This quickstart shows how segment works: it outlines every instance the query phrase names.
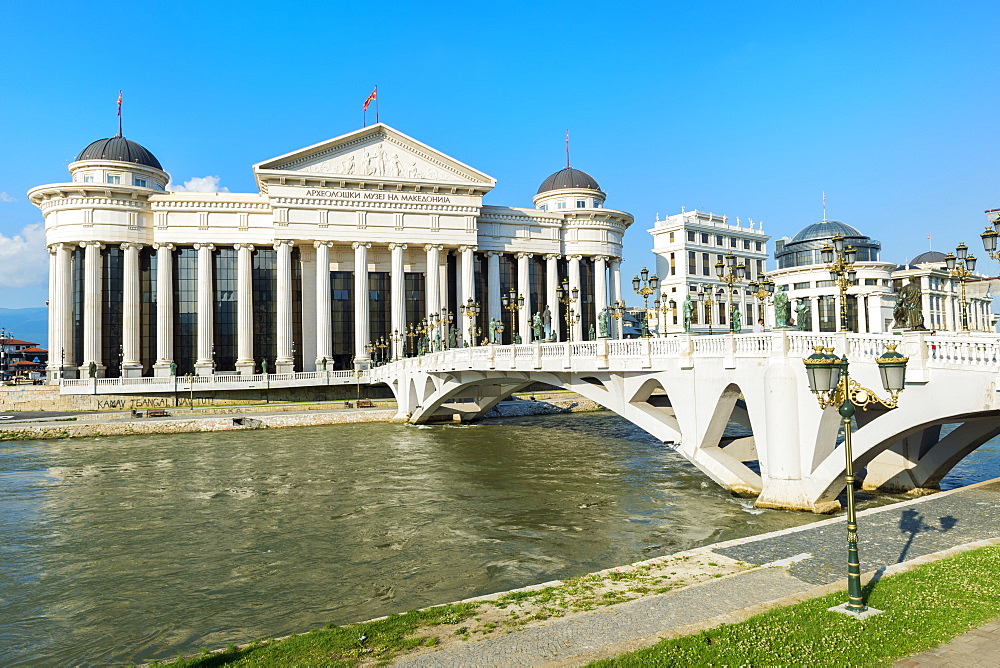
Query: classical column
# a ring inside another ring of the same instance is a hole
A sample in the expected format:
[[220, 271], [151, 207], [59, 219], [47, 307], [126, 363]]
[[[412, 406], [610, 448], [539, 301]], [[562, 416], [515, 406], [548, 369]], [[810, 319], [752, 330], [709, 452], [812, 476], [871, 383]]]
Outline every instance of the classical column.
[[475, 246], [460, 246], [458, 249], [461, 266], [461, 303], [458, 308], [462, 313], [462, 328], [461, 335], [471, 346], [476, 342], [468, 339], [470, 329], [474, 324], [474, 317], [465, 315], [464, 308], [469, 299], [475, 301], [474, 270], [474, 256]]
[[569, 286], [571, 292], [574, 288], [578, 289], [578, 300], [572, 306], [576, 320], [573, 326], [570, 340], [576, 342], [583, 341], [583, 325], [582, 310], [583, 292], [581, 288], [580, 271], [580, 265], [581, 255], [567, 255]]
[[83, 336], [83, 358], [80, 362], [81, 377], [90, 378], [90, 365], [95, 364], [95, 377], [103, 377], [104, 371], [101, 356], [102, 339], [101, 332], [101, 308], [102, 294], [101, 271], [101, 249], [103, 245], [99, 242], [92, 241], [81, 243], [84, 250], [84, 291]]
[[329, 251], [332, 246], [332, 242], [324, 241], [317, 241], [313, 243], [316, 250], [316, 366], [317, 370], [329, 370], [332, 356], [331, 317], [331, 309], [330, 264]]
[[930, 282], [928, 276], [924, 276], [920, 278], [921, 301], [922, 314], [923, 314], [925, 326], [929, 329], [933, 329], [931, 317]]
[[[810, 313], [811, 319], [810, 326], [812, 332], [820, 332], [820, 311], [819, 307], [820, 301], [819, 297], [807, 297], [810, 304]], [[840, 327], [840, 313], [837, 307], [834, 331], [839, 331]], [[834, 303], [839, 307], [840, 304]]]
[[[494, 320], [502, 322], [500, 274], [499, 262], [501, 254], [499, 251], [490, 251], [486, 253], [488, 260], [487, 286], [488, 294], [488, 316], [490, 323]], [[489, 333], [484, 331], [484, 336], [488, 337]]]
[[121, 377], [138, 377], [142, 375], [142, 368], [140, 358], [140, 322], [139, 265], [139, 252], [142, 245], [135, 243], [122, 243], [121, 248], [124, 252], [123, 275], [123, 321], [122, 344], [122, 360]]
[[255, 370], [255, 364], [253, 338], [254, 329], [253, 314], [252, 269], [253, 260], [252, 255], [254, 247], [250, 244], [240, 243], [235, 245], [237, 252], [237, 352], [236, 371], [243, 375], [252, 375]]
[[294, 373], [294, 358], [293, 345], [291, 257], [293, 242], [289, 240], [276, 240], [273, 245], [276, 252], [276, 278], [277, 298], [276, 311], [277, 323], [275, 373]]
[[168, 243], [156, 243], [152, 245], [157, 250], [157, 274], [156, 278], [157, 292], [157, 313], [156, 318], [157, 328], [156, 343], [157, 351], [156, 355], [157, 359], [154, 365], [154, 375], [164, 377], [172, 375], [175, 371], [173, 364], [173, 342], [174, 332], [173, 321], [174, 315], [173, 310], [173, 245]]
[[429, 244], [424, 246], [426, 253], [426, 262], [425, 280], [426, 314], [441, 313], [440, 302], [440, 252], [444, 246], [433, 244]]
[[546, 264], [546, 301], [549, 314], [548, 322], [550, 327], [550, 331], [546, 332], [547, 336], [552, 333], [556, 334], [553, 340], [560, 341], [560, 321], [561, 305], [558, 301], [557, 294], [557, 290], [559, 279], [558, 266], [559, 254], [545, 254]]
[[517, 258], [518, 292], [524, 299], [523, 307], [518, 311], [518, 331], [523, 343], [530, 343], [532, 339], [531, 326], [531, 317], [535, 306], [532, 302], [531, 296], [530, 271], [531, 253], [518, 252], [516, 256]]
[[884, 329], [884, 325], [881, 312], [881, 295], [877, 293], [867, 295], [867, 304], [869, 328], [870, 333], [882, 333]]
[[595, 295], [594, 299], [595, 319], [598, 329], [600, 328], [600, 314], [608, 305], [607, 260], [607, 256], [594, 256], [595, 286]]
[[78, 362], [75, 352], [77, 335], [74, 325], [73, 302], [73, 275], [72, 266], [74, 249], [72, 244], [64, 243], [59, 245], [58, 254], [60, 258], [57, 268], [57, 275], [59, 292], [58, 299], [61, 305], [58, 317], [61, 323], [63, 350], [56, 351], [50, 347], [50, 354], [60, 354], [61, 375], [65, 378], [68, 371], [70, 378], [75, 376], [75, 366]]
[[367, 346], [370, 341], [370, 314], [368, 276], [368, 250], [372, 243], [360, 242], [354, 242], [352, 246], [355, 252], [354, 278], [355, 334], [355, 368], [368, 368], [370, 357], [367, 351]]
[[388, 246], [391, 252], [390, 283], [391, 328], [398, 337], [402, 337], [402, 341], [392, 341], [392, 359], [397, 359], [403, 356], [404, 344], [407, 324], [405, 320], [406, 316], [405, 287], [405, 252], [408, 244], [398, 243], [390, 243]]
[[214, 373], [213, 345], [214, 303], [214, 289], [212, 252], [216, 248], [211, 244], [195, 244], [194, 248], [198, 251], [197, 272], [197, 289], [198, 293], [197, 314], [198, 333], [197, 338], [197, 360], [194, 366], [196, 375], [210, 375]]
[[58, 266], [60, 261], [59, 248], [62, 244], [50, 244], [46, 248], [50, 255], [49, 267], [48, 314], [48, 339], [49, 355], [46, 370], [47, 383], [56, 384], [60, 381], [60, 371], [59, 367], [62, 357], [60, 351], [64, 349], [65, 345], [61, 328], [62, 324], [61, 312], [62, 308], [59, 298], [59, 273]]
[[610, 277], [609, 290], [611, 302], [623, 299], [621, 283], [621, 264], [622, 258], [612, 257], [609, 262], [610, 272]]

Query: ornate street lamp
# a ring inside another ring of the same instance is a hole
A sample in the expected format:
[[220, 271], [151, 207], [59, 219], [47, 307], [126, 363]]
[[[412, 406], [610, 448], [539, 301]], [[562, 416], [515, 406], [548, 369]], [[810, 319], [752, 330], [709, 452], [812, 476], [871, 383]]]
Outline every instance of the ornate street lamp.
[[775, 283], [768, 277], [764, 277], [760, 282], [754, 280], [748, 281], [748, 293], [759, 301], [759, 307], [760, 319], [763, 319], [766, 307], [766, 302], [773, 294], [775, 290]]
[[444, 314], [442, 318], [442, 339], [444, 348], [449, 349], [450, 347], [449, 340], [453, 331], [452, 328], [454, 321], [454, 315], [449, 311]]
[[748, 265], [738, 261], [738, 258], [732, 253], [728, 253], [724, 256], [725, 262], [719, 260], [715, 265], [716, 274], [718, 279], [724, 282], [728, 285], [729, 298], [729, 328], [731, 333], [737, 333], [735, 329], [735, 320], [732, 316], [735, 305], [735, 286], [741, 283], [744, 279], [745, 275], [749, 273]]
[[875, 360], [878, 366], [883, 387], [891, 397], [887, 400], [880, 399], [873, 391], [863, 387], [856, 381], [850, 379], [847, 355], [840, 358], [833, 354], [833, 349], [814, 345], [814, 353], [804, 360], [810, 391], [816, 395], [821, 408], [837, 407], [842, 419], [844, 438], [847, 504], [848, 568], [848, 602], [842, 607], [837, 605], [836, 610], [859, 614], [868, 610], [863, 601], [861, 583], [861, 574], [858, 550], [858, 532], [854, 492], [853, 458], [851, 440], [851, 428], [856, 406], [866, 411], [868, 404], [879, 404], [890, 409], [897, 407], [899, 393], [905, 388], [905, 369], [908, 358], [895, 351], [896, 344], [886, 344], [887, 351]]
[[579, 294], [579, 290], [576, 286], [570, 289], [568, 280], [564, 280], [561, 285], [556, 285], [556, 293], [557, 301], [565, 306], [565, 320], [568, 332], [568, 341], [573, 341], [573, 327], [580, 319], [579, 315], [574, 313], [573, 304], [578, 300]]
[[516, 324], [517, 314], [524, 305], [524, 297], [511, 289], [508, 294], [503, 296], [501, 300], [503, 308], [509, 312], [510, 316], [510, 329], [512, 333], [512, 342], [513, 340], [513, 334], [516, 330]]
[[847, 332], [847, 289], [857, 282], [857, 272], [853, 266], [856, 260], [857, 252], [855, 248], [849, 245], [845, 246], [845, 237], [839, 233], [832, 238], [833, 247], [828, 244], [821, 249], [821, 258], [830, 273], [831, 279], [839, 289], [840, 303], [840, 332]]
[[411, 323], [407, 329], [406, 337], [409, 339], [408, 344], [408, 350], [405, 356], [412, 357], [416, 355], [416, 346], [414, 339], [419, 336], [419, 332], [417, 330], [417, 326]]
[[392, 361], [395, 361], [403, 357], [402, 344], [405, 340], [405, 336], [395, 329], [389, 337], [392, 344], [391, 350], [392, 352]]
[[654, 309], [657, 313], [657, 327], [659, 336], [665, 336], [665, 331], [669, 324], [667, 320], [667, 314], [672, 313], [676, 316], [676, 302], [672, 299], [668, 300], [664, 294], [662, 298], [658, 296], [654, 301]]
[[984, 247], [989, 257], [995, 260], [1000, 260], [1000, 253], [997, 252], [997, 238], [1000, 237], [1000, 209], [986, 211], [988, 221], [993, 226], [992, 230], [988, 225], [985, 230], [981, 235]]
[[478, 334], [479, 328], [476, 326], [475, 319], [479, 314], [481, 310], [480, 304], [469, 297], [465, 303], [461, 308], [462, 313], [468, 318], [470, 323], [469, 328], [469, 346], [476, 346], [476, 337]]
[[649, 338], [650, 334], [648, 327], [648, 297], [657, 290], [659, 283], [659, 279], [655, 274], [650, 277], [648, 269], [644, 267], [639, 274], [632, 279], [634, 291], [644, 299], [644, 309], [642, 327], [642, 338]]
[[609, 313], [611, 317], [615, 319], [615, 328], [619, 339], [623, 338], [622, 323], [626, 308], [625, 302], [622, 300], [615, 300], [609, 307]]
[[692, 295], [693, 301], [705, 304], [706, 323], [708, 326], [708, 334], [713, 335], [712, 320], [712, 312], [713, 308], [718, 302], [712, 299], [713, 293], [711, 285], [706, 284], [699, 287], [698, 292]]
[[[956, 247], [955, 254], [948, 253], [945, 257], [945, 263], [950, 275], [954, 278], [958, 279], [961, 285], [961, 295], [962, 331], [969, 332], [968, 319], [968, 303], [965, 284], [967, 279], [973, 275], [977, 260], [974, 256], [968, 254], [968, 248], [963, 242]], [[994, 235], [993, 244], [996, 241]]]

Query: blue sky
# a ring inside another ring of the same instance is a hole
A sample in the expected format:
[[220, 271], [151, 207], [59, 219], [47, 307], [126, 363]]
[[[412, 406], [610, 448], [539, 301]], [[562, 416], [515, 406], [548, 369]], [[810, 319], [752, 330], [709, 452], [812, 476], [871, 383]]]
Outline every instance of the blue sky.
[[[826, 191], [829, 217], [853, 225], [883, 243], [883, 259], [903, 261], [927, 249], [929, 232], [936, 250], [949, 250], [962, 240], [978, 250], [985, 209], [1000, 207], [1000, 160], [996, 94], [1000, 69], [995, 30], [1000, 21], [1000, 2], [801, 2], [531, 3], [115, 3], [3, 3], [0, 27], [0, 307], [42, 306], [48, 272], [37, 211], [24, 196], [29, 187], [67, 179], [65, 167], [88, 142], [116, 133], [115, 100], [124, 88], [124, 133], [153, 151], [177, 184], [217, 176], [219, 186], [238, 192], [252, 191], [251, 164], [360, 127], [362, 102], [377, 82], [382, 121], [498, 179], [486, 203], [528, 207], [540, 181], [564, 164], [563, 132], [571, 130], [573, 165], [594, 175], [608, 195], [607, 205], [631, 212], [637, 220], [626, 236], [625, 279], [652, 260], [648, 230], [656, 216], [693, 208], [762, 221], [771, 238], [789, 235], [822, 218], [821, 192]], [[998, 264], [988, 260], [979, 266], [996, 276]]]

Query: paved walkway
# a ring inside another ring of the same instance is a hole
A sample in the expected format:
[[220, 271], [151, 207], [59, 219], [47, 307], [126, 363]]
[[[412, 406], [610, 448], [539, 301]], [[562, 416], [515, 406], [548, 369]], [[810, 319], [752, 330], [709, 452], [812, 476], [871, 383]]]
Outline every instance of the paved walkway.
[[[398, 665], [426, 667], [508, 666], [574, 666], [648, 646], [662, 638], [693, 633], [725, 623], [735, 623], [776, 605], [786, 605], [844, 588], [845, 520], [839, 517], [775, 533], [708, 546], [699, 550], [757, 565], [774, 564], [774, 567], [753, 570], [661, 595], [555, 619], [508, 634], [401, 658]], [[1000, 542], [1000, 480], [996, 480], [859, 513], [861, 559], [864, 570], [889, 574], [963, 550], [969, 545]], [[898, 662], [898, 667], [1000, 665], [1000, 643], [996, 639], [1000, 622], [971, 632], [934, 651]]]

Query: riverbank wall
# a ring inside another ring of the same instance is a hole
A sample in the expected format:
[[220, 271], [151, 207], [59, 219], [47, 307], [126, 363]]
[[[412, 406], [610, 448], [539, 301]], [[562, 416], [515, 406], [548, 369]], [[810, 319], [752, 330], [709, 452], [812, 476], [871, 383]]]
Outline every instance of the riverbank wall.
[[[3, 425], [0, 429], [0, 441], [31, 440], [46, 440], [70, 438], [233, 431], [267, 428], [282, 428], [382, 422], [394, 422], [397, 411], [393, 401], [381, 401], [373, 408], [342, 408], [328, 404], [268, 406], [247, 406], [236, 409], [224, 407], [196, 408], [183, 415], [175, 414], [154, 418], [133, 418], [126, 414], [89, 415], [78, 418], [55, 419], [42, 422], [26, 422]], [[514, 401], [502, 402], [486, 414], [485, 418], [499, 418], [602, 410], [600, 405], [579, 396], [545, 401]]]
[[139, 394], [60, 394], [59, 387], [51, 385], [23, 385], [19, 386], [0, 386], [0, 411], [33, 412], [66, 412], [170, 409], [212, 406], [239, 406], [265, 403], [299, 402], [355, 401], [359, 396], [369, 399], [393, 399], [392, 391], [386, 385], [341, 385], [264, 389], [196, 391], [192, 394], [180, 386], [176, 392]]

